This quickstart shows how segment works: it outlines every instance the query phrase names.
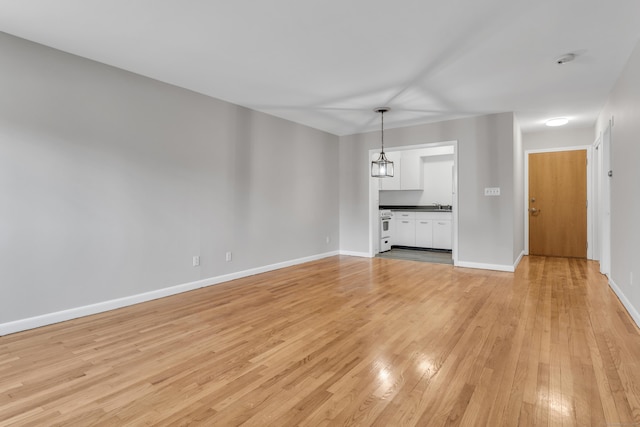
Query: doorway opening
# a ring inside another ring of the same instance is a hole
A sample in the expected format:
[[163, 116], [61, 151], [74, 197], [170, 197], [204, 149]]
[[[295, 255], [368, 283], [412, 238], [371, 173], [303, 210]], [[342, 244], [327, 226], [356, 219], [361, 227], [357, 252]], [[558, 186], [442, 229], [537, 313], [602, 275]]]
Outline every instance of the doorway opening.
[[[444, 141], [440, 142], [396, 147], [386, 149], [387, 156], [396, 160], [400, 166], [398, 175], [393, 178], [369, 178], [369, 256], [451, 264], [456, 265], [458, 250], [458, 154], [457, 141]], [[391, 236], [383, 242], [381, 231], [381, 208], [394, 212], [392, 223]], [[373, 148], [369, 153], [369, 161], [379, 154], [379, 150]], [[416, 187], [411, 182], [418, 182], [422, 179], [423, 185]], [[406, 212], [410, 217], [400, 218], [400, 212]], [[433, 174], [441, 174], [439, 179], [433, 179]], [[417, 154], [419, 161], [414, 160]]]

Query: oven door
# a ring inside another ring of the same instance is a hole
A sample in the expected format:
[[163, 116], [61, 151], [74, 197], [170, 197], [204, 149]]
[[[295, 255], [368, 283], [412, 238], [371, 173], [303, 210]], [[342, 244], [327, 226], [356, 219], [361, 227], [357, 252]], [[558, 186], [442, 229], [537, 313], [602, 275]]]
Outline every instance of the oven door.
[[387, 217], [382, 217], [380, 223], [380, 237], [383, 238], [387, 238], [391, 236], [392, 223], [392, 219]]

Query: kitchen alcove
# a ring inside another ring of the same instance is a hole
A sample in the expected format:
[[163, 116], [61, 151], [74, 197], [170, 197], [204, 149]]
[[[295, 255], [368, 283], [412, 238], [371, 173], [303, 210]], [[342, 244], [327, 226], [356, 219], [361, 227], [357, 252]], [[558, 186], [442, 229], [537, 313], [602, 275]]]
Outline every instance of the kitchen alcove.
[[[455, 264], [457, 257], [457, 203], [457, 140], [436, 143], [388, 148], [387, 153], [397, 164], [395, 178], [370, 178], [370, 243], [371, 255], [386, 258], [408, 259], [418, 261]], [[381, 247], [388, 249], [387, 245], [381, 244], [380, 217], [380, 206], [388, 209], [422, 212], [441, 209], [439, 214], [449, 215], [447, 219], [438, 217], [438, 222], [430, 221], [429, 214], [420, 213], [417, 227], [415, 218], [399, 223], [400, 231], [394, 224], [393, 231], [399, 231], [403, 235], [390, 236], [391, 251], [380, 253]], [[449, 243], [434, 245], [432, 231], [433, 223], [439, 227], [436, 232], [440, 237], [444, 231]], [[377, 155], [376, 150], [371, 150], [370, 156]], [[411, 233], [416, 233], [414, 239]]]

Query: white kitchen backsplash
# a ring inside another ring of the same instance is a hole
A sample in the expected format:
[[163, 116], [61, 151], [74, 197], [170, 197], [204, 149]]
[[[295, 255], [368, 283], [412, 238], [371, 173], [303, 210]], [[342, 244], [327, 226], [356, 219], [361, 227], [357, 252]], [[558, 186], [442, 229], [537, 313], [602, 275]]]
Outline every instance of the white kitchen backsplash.
[[437, 203], [444, 205], [451, 205], [453, 198], [452, 192], [453, 180], [453, 155], [440, 155], [436, 156], [423, 157], [423, 171], [424, 185], [423, 190], [410, 190], [380, 191], [379, 196], [379, 205], [432, 205]]

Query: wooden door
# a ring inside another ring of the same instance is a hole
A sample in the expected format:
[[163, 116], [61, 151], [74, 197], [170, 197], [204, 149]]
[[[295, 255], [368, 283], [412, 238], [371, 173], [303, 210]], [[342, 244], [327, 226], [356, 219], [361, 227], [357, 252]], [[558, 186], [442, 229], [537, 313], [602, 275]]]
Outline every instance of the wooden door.
[[529, 254], [537, 255], [586, 258], [587, 252], [587, 188], [586, 181], [587, 155], [586, 150], [529, 154]]

